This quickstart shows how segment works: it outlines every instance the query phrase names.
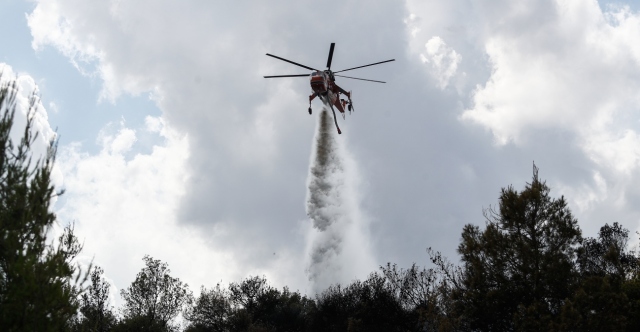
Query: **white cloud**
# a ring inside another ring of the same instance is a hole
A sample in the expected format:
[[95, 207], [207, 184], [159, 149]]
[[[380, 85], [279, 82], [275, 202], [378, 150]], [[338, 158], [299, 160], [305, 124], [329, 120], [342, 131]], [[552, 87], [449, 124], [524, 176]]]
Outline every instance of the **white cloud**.
[[59, 112], [59, 110], [58, 106], [55, 102], [51, 101], [50, 103], [49, 101], [49, 110], [51, 110], [54, 114]]
[[85, 243], [80, 261], [87, 262], [92, 261], [102, 267], [114, 286], [120, 289], [127, 287], [142, 267], [142, 257], [147, 254], [168, 263], [173, 275], [188, 283], [193, 291], [197, 292], [201, 284], [209, 287], [215, 283], [237, 281], [248, 275], [266, 275], [272, 279], [283, 280], [294, 279], [291, 284], [300, 287], [305, 286], [295, 282], [295, 262], [302, 258], [285, 248], [274, 253], [273, 262], [263, 268], [241, 263], [247, 259], [246, 254], [232, 246], [223, 246], [231, 238], [237, 237], [238, 228], [230, 223], [218, 223], [204, 230], [180, 223], [178, 211], [180, 199], [184, 196], [189, 175], [187, 166], [189, 147], [188, 136], [179, 134], [165, 124], [161, 118], [146, 117], [146, 128], [139, 129], [159, 134], [164, 142], [153, 146], [150, 154], [136, 153], [131, 156], [136, 140], [136, 130], [125, 127], [123, 122], [114, 132], [114, 126], [106, 126], [100, 135], [98, 141], [102, 148], [99, 154], [91, 155], [82, 152], [82, 146], [78, 143], [63, 147], [59, 154], [58, 162], [64, 175], [65, 199], [56, 212], [63, 222], [75, 222], [77, 236]]
[[606, 200], [609, 194], [607, 183], [603, 176], [598, 172], [594, 172], [593, 177], [589, 180], [594, 184], [589, 184], [585, 183], [580, 186], [569, 186], [560, 184], [558, 190], [566, 196], [573, 204], [577, 208], [579, 213], [589, 213], [593, 211], [594, 207]]
[[[32, 157], [33, 163], [40, 159], [45, 157], [51, 142], [57, 138], [57, 135], [49, 123], [48, 113], [41, 101], [38, 88], [33, 78], [27, 74], [16, 74], [11, 66], [0, 62], [0, 85], [8, 84], [11, 82], [16, 82], [15, 109], [14, 123], [10, 135], [10, 137], [13, 142], [14, 146], [18, 144], [24, 135], [24, 131], [27, 121], [27, 116], [31, 111], [32, 121], [32, 135], [36, 135], [35, 140], [31, 146]], [[62, 181], [62, 176], [58, 167], [55, 164], [52, 173], [52, 180], [55, 186], [59, 186]]]
[[[114, 287], [122, 289], [128, 286], [142, 266], [142, 257], [147, 254], [168, 263], [173, 275], [188, 283], [196, 294], [201, 284], [209, 287], [215, 283], [237, 281], [249, 275], [265, 275], [271, 279], [305, 291], [304, 272], [294, 263], [302, 261], [301, 253], [284, 246], [275, 249], [270, 261], [257, 265], [245, 263], [252, 258], [251, 250], [243, 249], [244, 243], [228, 244], [246, 231], [243, 227], [232, 222], [219, 222], [203, 229], [180, 221], [179, 207], [185, 193], [190, 175], [187, 165], [189, 158], [189, 140], [187, 135], [180, 134], [168, 126], [162, 118], [148, 116], [145, 120], [145, 127], [136, 130], [129, 128], [122, 121], [118, 126], [108, 125], [99, 133], [97, 141], [102, 150], [96, 155], [85, 154], [78, 142], [61, 148], [57, 162], [64, 175], [65, 200], [57, 209], [58, 218], [65, 223], [75, 221], [76, 235], [85, 243], [80, 261], [87, 263], [91, 261], [102, 267]], [[146, 131], [160, 136], [162, 142], [153, 145], [150, 153], [132, 153], [136, 146], [138, 131]], [[293, 230], [303, 236], [304, 225], [296, 225]], [[116, 305], [121, 301], [116, 297]]]
[[134, 130], [127, 128], [122, 128], [115, 136], [105, 133], [104, 130], [99, 134], [99, 141], [101, 141], [101, 145], [103, 148], [108, 147], [108, 153], [112, 155], [121, 155], [125, 152], [128, 152], [136, 141], [136, 135]]
[[431, 73], [438, 82], [438, 87], [441, 89], [445, 89], [457, 71], [458, 65], [461, 60], [461, 56], [444, 42], [440, 37], [436, 36], [429, 39], [425, 45], [426, 51], [420, 55], [422, 62], [428, 65]]
[[33, 112], [32, 117], [34, 133], [38, 134], [36, 142], [32, 149], [36, 157], [43, 155], [51, 140], [56, 139], [56, 133], [51, 127], [48, 121], [48, 114], [40, 99], [39, 91], [33, 78], [26, 74], [16, 74], [9, 65], [0, 62], [0, 73], [2, 74], [0, 82], [3, 85], [12, 82], [16, 83], [16, 90], [15, 107], [16, 113], [11, 135], [12, 140], [17, 143], [23, 135], [28, 112]]
[[[103, 53], [99, 50], [95, 44], [95, 35], [89, 35], [84, 38], [79, 32], [86, 29], [87, 21], [77, 16], [71, 17], [62, 16], [68, 7], [63, 3], [54, 1], [42, 1], [36, 6], [31, 14], [27, 15], [27, 21], [33, 37], [32, 46], [35, 50], [39, 50], [49, 44], [55, 45], [60, 52], [69, 58], [77, 69], [85, 75], [92, 75], [94, 71], [92, 68], [86, 69], [82, 66], [100, 61], [103, 57]], [[77, 1], [68, 5], [87, 8], [91, 7]], [[95, 10], [99, 11], [101, 6], [94, 6]]]
[[[207, 285], [221, 281], [228, 282], [237, 280], [249, 273], [261, 274], [266, 272], [237, 265], [241, 259], [229, 248], [221, 248], [217, 243], [231, 235], [232, 229], [223, 224], [216, 225], [203, 232], [180, 223], [177, 212], [180, 199], [184, 194], [188, 174], [185, 167], [189, 150], [188, 137], [178, 134], [167, 126], [161, 118], [147, 117], [145, 130], [158, 133], [165, 142], [154, 146], [149, 154], [138, 153], [127, 159], [136, 139], [136, 131], [121, 125], [117, 131], [110, 133], [105, 129], [98, 140], [103, 149], [96, 155], [85, 154], [78, 143], [62, 148], [58, 160], [64, 174], [65, 201], [58, 209], [59, 219], [66, 221], [76, 221], [76, 235], [85, 242], [82, 261], [90, 261], [93, 257], [94, 263], [102, 267], [115, 286], [122, 289], [128, 286], [142, 266], [142, 257], [147, 254], [169, 263], [173, 275], [189, 283], [192, 290], [197, 291], [200, 285]], [[287, 257], [285, 252], [279, 252], [280, 258]]]
[[[494, 71], [486, 84], [478, 87], [473, 96], [473, 107], [464, 112], [462, 119], [480, 124], [491, 130], [499, 144], [505, 144], [510, 141], [517, 142], [532, 138], [528, 136], [532, 129], [555, 128], [576, 133], [586, 142], [595, 139], [594, 126], [601, 126], [603, 118], [611, 118], [605, 131], [618, 132], [628, 126], [628, 122], [617, 120], [637, 112], [640, 108], [640, 100], [635, 92], [640, 88], [640, 65], [634, 54], [640, 39], [640, 28], [633, 36], [628, 25], [637, 25], [638, 18], [624, 10], [617, 12], [602, 12], [595, 1], [553, 1], [552, 19], [544, 22], [542, 26], [530, 26], [514, 34], [509, 26], [495, 26], [493, 35], [486, 41], [486, 51]], [[534, 11], [528, 12], [519, 15], [535, 15]], [[637, 126], [632, 125], [628, 130], [635, 130]], [[615, 18], [616, 22], [611, 22], [607, 17]], [[594, 159], [600, 158], [593, 154]]]
[[619, 133], [607, 132], [594, 133], [586, 137], [583, 147], [586, 151], [596, 163], [606, 168], [614, 170], [622, 174], [629, 175], [633, 174], [640, 165], [640, 135], [634, 130], [628, 129]]
[[[125, 280], [132, 278], [144, 254], [157, 255], [165, 250], [167, 242], [180, 241], [180, 236], [190, 238], [182, 247], [201, 245], [202, 240], [192, 239], [188, 230], [175, 228], [176, 197], [183, 195], [186, 176], [184, 166], [188, 151], [187, 138], [174, 134], [163, 137], [166, 141], [165, 146], [155, 146], [149, 155], [138, 154], [128, 161], [124, 154], [130, 150], [135, 140], [135, 131], [122, 127], [115, 133], [102, 133], [100, 143], [103, 150], [97, 155], [89, 155], [82, 152], [80, 144], [76, 143], [62, 148], [59, 154], [58, 162], [64, 173], [65, 201], [58, 211], [59, 218], [68, 222], [75, 221], [77, 235], [86, 242], [83, 254], [96, 257], [96, 263], [104, 268], [108, 275], [119, 281], [118, 286], [123, 287], [123, 275], [114, 276], [114, 271], [129, 271]], [[172, 256], [176, 264], [181, 261]]]
[[[120, 72], [114, 67], [117, 55], [106, 51], [112, 46], [121, 47], [127, 47], [138, 46], [143, 47], [147, 45], [118, 45], [123, 39], [123, 35], [130, 32], [131, 27], [127, 25], [127, 17], [122, 16], [131, 13], [117, 9], [121, 2], [106, 2], [92, 3], [72, 0], [68, 1], [44, 0], [39, 2], [31, 13], [27, 15], [27, 21], [33, 37], [32, 46], [35, 50], [40, 50], [49, 45], [54, 46], [57, 50], [70, 59], [73, 65], [84, 75], [92, 77], [97, 76], [103, 80], [103, 87], [99, 98], [113, 102], [122, 94], [126, 93], [137, 95], [146, 91], [157, 92], [152, 78], [145, 78], [139, 75], [133, 75]], [[138, 62], [130, 61], [130, 66], [149, 65], [148, 61]], [[154, 29], [149, 26], [141, 26], [136, 28]], [[144, 20], [136, 16], [134, 19]]]
[[459, 118], [463, 124], [474, 124], [489, 131], [499, 152], [514, 158], [521, 156], [554, 165], [555, 169], [549, 169], [542, 164], [543, 172], [560, 172], [563, 177], [552, 176], [552, 182], [561, 194], [565, 194], [585, 228], [592, 229], [613, 218], [632, 228], [638, 228], [637, 207], [640, 163], [640, 78], [640, 13], [622, 5], [604, 5], [594, 1], [491, 1], [432, 3], [408, 0], [407, 5], [410, 16], [406, 21], [411, 53], [426, 56], [420, 47], [433, 36], [438, 36], [462, 57], [456, 71], [469, 74], [466, 80], [472, 90], [457, 89], [462, 107]]

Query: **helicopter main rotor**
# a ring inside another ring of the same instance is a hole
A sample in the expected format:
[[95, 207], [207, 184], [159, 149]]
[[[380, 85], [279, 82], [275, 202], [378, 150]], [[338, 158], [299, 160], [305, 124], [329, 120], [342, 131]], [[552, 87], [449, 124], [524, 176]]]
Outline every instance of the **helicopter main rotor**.
[[[395, 59], [392, 59], [374, 63], [355, 67], [333, 72], [331, 71], [331, 67], [332, 61], [335, 45], [335, 43], [331, 43], [326, 67], [328, 68], [323, 72], [326, 72], [332, 80], [335, 80], [334, 76], [342, 77], [352, 79], [372, 82], [381, 83], [387, 83], [382, 81], [368, 79], [339, 75], [334, 75], [337, 73], [343, 72], [366, 67], [385, 63], [395, 61]], [[310, 70], [320, 72], [320, 70], [280, 57], [272, 54], [266, 53], [266, 55], [289, 63]], [[296, 77], [307, 77], [312, 74], [293, 74], [291, 75], [278, 75], [264, 76], [264, 78], [273, 78]]]

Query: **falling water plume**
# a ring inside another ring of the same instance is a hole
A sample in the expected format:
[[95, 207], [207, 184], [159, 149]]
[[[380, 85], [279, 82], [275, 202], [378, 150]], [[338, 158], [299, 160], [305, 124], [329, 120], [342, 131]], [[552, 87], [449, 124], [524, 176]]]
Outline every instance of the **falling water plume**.
[[358, 277], [363, 277], [375, 267], [369, 244], [368, 225], [359, 205], [359, 196], [357, 191], [358, 175], [355, 171], [355, 163], [346, 151], [343, 141], [337, 139], [331, 116], [324, 108], [320, 115], [316, 133], [308, 178], [308, 187], [306, 212], [313, 224], [307, 249], [309, 261], [307, 271], [312, 287], [317, 292], [335, 283], [344, 283]]

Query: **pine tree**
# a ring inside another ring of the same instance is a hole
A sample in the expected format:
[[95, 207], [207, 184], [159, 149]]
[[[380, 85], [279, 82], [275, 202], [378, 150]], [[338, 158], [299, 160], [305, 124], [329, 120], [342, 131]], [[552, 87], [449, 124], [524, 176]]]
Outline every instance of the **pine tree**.
[[464, 288], [456, 295], [461, 310], [473, 329], [498, 331], [507, 330], [546, 330], [558, 320], [564, 300], [570, 296], [578, 281], [578, 274], [574, 263], [576, 259], [576, 248], [581, 240], [581, 232], [563, 197], [556, 199], [550, 197], [550, 188], [538, 178], [538, 170], [534, 165], [533, 180], [520, 193], [511, 187], [502, 189], [498, 210], [490, 209], [485, 211], [486, 229], [482, 231], [478, 226], [466, 225], [463, 230], [462, 241], [458, 250], [462, 256]]
[[0, 86], [0, 182], [0, 331], [48, 331], [59, 330], [65, 327], [77, 310], [77, 297], [80, 291], [80, 276], [86, 275], [71, 263], [81, 250], [81, 246], [74, 235], [72, 227], [67, 227], [57, 241], [51, 241], [47, 236], [56, 222], [56, 216], [51, 210], [52, 199], [62, 192], [56, 192], [51, 180], [51, 175], [56, 153], [56, 141], [51, 141], [46, 155], [33, 162], [32, 146], [37, 136], [33, 134], [32, 121], [38, 99], [35, 93], [31, 95], [27, 117], [27, 122], [21, 141], [15, 145], [10, 136], [16, 110], [17, 83], [13, 80]]

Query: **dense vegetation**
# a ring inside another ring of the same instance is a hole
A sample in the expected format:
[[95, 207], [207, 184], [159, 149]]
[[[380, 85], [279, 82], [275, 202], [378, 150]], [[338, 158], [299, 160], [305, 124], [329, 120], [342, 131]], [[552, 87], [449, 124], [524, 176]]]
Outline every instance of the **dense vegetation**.
[[[96, 266], [84, 271], [71, 263], [82, 249], [69, 226], [55, 242], [46, 239], [57, 218], [50, 209], [51, 199], [57, 195], [50, 178], [57, 145], [53, 141], [46, 155], [34, 163], [31, 159], [31, 145], [34, 141], [29, 120], [21, 141], [15, 146], [9, 136], [15, 111], [15, 82], [0, 87], [0, 244], [0, 331], [397, 331], [640, 331], [640, 275], [639, 256], [628, 249], [629, 232], [617, 223], [602, 225], [597, 238], [583, 238], [577, 220], [572, 216], [564, 198], [551, 198], [549, 187], [539, 177], [535, 165], [532, 180], [520, 192], [511, 187], [503, 188], [496, 207], [485, 210], [485, 226], [465, 225], [459, 246], [460, 265], [453, 264], [438, 252], [428, 249], [431, 268], [414, 265], [406, 269], [389, 264], [371, 273], [367, 279], [346, 285], [335, 285], [311, 298], [286, 288], [276, 290], [262, 277], [251, 277], [225, 287], [201, 288], [199, 296], [194, 296], [186, 284], [171, 276], [167, 264], [146, 255], [144, 266], [130, 286], [120, 292], [125, 303], [118, 312], [109, 306], [109, 284], [103, 279], [103, 270]], [[183, 326], [177, 323], [182, 316]]]
[[84, 273], [71, 263], [82, 249], [74, 234], [72, 227], [67, 227], [55, 242], [47, 241], [47, 235], [57, 220], [50, 207], [53, 197], [61, 193], [55, 191], [51, 181], [51, 174], [56, 151], [56, 142], [51, 142], [45, 157], [33, 163], [30, 148], [36, 138], [30, 131], [31, 121], [37, 99], [35, 95], [31, 95], [27, 125], [22, 138], [15, 146], [11, 139], [10, 134], [14, 118], [17, 88], [16, 81], [0, 86], [0, 173], [0, 331], [51, 331], [64, 329], [77, 311], [78, 306], [76, 298], [82, 293], [80, 286]]

